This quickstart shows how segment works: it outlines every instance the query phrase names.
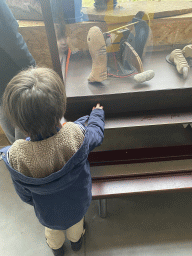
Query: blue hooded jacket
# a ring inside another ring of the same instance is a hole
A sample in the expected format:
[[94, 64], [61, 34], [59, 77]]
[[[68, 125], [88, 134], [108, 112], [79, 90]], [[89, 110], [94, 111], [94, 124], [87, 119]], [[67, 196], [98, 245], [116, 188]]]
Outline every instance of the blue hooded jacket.
[[104, 111], [100, 109], [96, 109], [91, 112], [90, 116], [86, 116], [79, 119], [75, 122], [83, 125], [88, 119], [88, 123], [85, 129], [86, 129], [84, 141], [82, 145], [79, 149], [63, 167], [62, 169], [44, 178], [34, 178], [28, 177], [13, 169], [9, 164], [7, 160], [7, 152], [10, 146], [1, 149], [2, 157], [10, 173], [16, 192], [24, 202], [34, 206], [35, 213], [41, 224], [49, 228], [59, 230], [64, 230], [72, 226], [81, 220], [86, 213], [91, 202], [92, 196], [92, 184], [90, 170], [90, 166], [87, 158], [90, 151], [91, 151], [102, 143], [104, 136]]

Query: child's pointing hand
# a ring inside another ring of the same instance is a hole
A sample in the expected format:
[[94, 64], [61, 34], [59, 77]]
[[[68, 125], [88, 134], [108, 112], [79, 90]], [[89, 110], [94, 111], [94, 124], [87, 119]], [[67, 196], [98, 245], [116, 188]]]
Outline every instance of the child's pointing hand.
[[97, 107], [93, 107], [92, 110], [97, 109], [103, 109], [103, 107], [102, 105], [101, 107], [99, 102], [96, 106]]

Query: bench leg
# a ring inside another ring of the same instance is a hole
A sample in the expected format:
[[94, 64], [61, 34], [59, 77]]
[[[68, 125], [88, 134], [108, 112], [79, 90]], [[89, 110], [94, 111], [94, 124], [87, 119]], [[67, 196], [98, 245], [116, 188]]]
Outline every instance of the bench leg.
[[107, 199], [100, 199], [99, 202], [99, 216], [102, 218], [106, 218], [107, 216]]

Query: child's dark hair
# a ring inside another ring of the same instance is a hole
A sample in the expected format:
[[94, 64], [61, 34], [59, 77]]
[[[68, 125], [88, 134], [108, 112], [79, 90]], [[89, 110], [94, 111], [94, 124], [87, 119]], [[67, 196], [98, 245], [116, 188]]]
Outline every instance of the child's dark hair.
[[60, 119], [63, 117], [66, 109], [66, 96], [64, 84], [62, 80], [56, 72], [51, 69], [47, 68], [37, 68], [31, 67], [26, 70], [24, 70], [17, 74], [8, 84], [5, 90], [3, 97], [3, 107], [4, 111], [13, 124], [21, 129], [26, 135], [30, 136], [32, 141], [36, 140], [37, 136], [41, 135], [45, 139], [51, 135], [56, 133], [56, 128], [59, 124]]

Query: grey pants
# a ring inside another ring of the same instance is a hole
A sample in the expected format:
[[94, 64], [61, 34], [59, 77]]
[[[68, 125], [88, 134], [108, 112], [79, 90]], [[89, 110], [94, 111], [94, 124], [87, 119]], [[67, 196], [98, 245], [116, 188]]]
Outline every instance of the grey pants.
[[25, 139], [26, 137], [21, 131], [18, 127], [14, 128], [10, 121], [7, 118], [4, 114], [2, 110], [2, 108], [0, 105], [0, 123], [1, 127], [3, 130], [6, 136], [10, 142], [12, 144], [13, 144], [15, 140], [20, 139]]

